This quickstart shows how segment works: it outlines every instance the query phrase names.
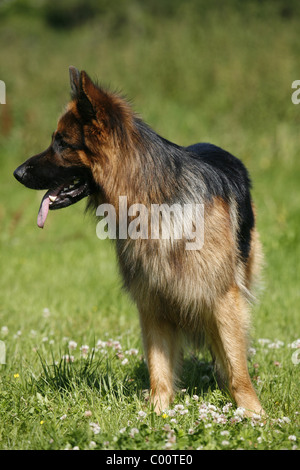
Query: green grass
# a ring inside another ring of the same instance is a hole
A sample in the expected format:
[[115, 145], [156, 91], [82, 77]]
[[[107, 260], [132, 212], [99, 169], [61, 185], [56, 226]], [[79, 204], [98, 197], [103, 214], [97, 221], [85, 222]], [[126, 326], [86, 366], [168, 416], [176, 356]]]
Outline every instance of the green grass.
[[[133, 1], [68, 30], [51, 28], [41, 16], [42, 11], [8, 11], [2, 20], [0, 32], [0, 79], [6, 81], [7, 105], [0, 105], [0, 238], [1, 248], [0, 337], [6, 348], [6, 365], [0, 365], [0, 449], [61, 449], [78, 447], [82, 449], [291, 449], [299, 445], [299, 366], [292, 362], [293, 342], [299, 338], [299, 268], [300, 178], [299, 141], [300, 107], [291, 103], [291, 83], [299, 77], [299, 21], [297, 15], [282, 13], [279, 1], [272, 10], [267, 4], [257, 9], [256, 2], [248, 2], [243, 10], [233, 6], [199, 8], [200, 2], [184, 2], [184, 6], [164, 10], [162, 2], [137, 3]], [[85, 203], [81, 202], [65, 210], [49, 214], [44, 231], [36, 228], [36, 216], [42, 194], [22, 188], [11, 175], [16, 166], [48, 145], [58, 117], [69, 97], [68, 68], [71, 64], [83, 69], [103, 83], [123, 91], [133, 102], [134, 109], [161, 135], [182, 145], [200, 141], [209, 141], [225, 148], [241, 158], [250, 170], [259, 229], [265, 252], [264, 288], [259, 304], [253, 308], [252, 354], [249, 359], [249, 371], [268, 416], [264, 423], [239, 418], [234, 405], [223, 409], [232, 399], [217, 387], [209, 355], [186, 353], [182, 383], [174, 403], [163, 416], [152, 414], [147, 399], [148, 375], [144, 360], [136, 309], [122, 290], [113, 245], [97, 239], [95, 220], [84, 214]], [[90, 347], [86, 358], [82, 356], [80, 349], [84, 344]], [[69, 351], [69, 340], [77, 343], [76, 349]], [[74, 362], [68, 362], [65, 355], [74, 355]], [[99, 350], [98, 340], [105, 342]]]

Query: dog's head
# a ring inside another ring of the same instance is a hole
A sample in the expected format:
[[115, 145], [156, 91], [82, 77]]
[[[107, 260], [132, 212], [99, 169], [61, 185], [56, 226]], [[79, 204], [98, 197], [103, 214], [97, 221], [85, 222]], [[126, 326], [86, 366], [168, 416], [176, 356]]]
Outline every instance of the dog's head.
[[49, 211], [66, 207], [103, 189], [101, 184], [112, 163], [117, 148], [120, 154], [121, 142], [125, 143], [128, 124], [131, 119], [131, 113], [125, 101], [114, 94], [108, 93], [93, 83], [86, 73], [70, 67], [71, 100], [65, 112], [60, 118], [49, 147], [43, 152], [28, 159], [14, 171], [14, 175], [17, 180], [29, 188], [40, 190], [48, 190], [42, 200], [38, 215], [38, 227], [43, 227]]

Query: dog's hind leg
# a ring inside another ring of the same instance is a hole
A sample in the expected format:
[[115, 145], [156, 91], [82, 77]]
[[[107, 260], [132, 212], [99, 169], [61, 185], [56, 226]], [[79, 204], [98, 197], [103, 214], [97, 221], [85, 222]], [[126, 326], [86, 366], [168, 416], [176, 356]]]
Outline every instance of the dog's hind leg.
[[238, 288], [234, 285], [222, 298], [217, 300], [215, 309], [208, 320], [207, 328], [207, 333], [210, 346], [217, 361], [218, 365], [223, 371], [231, 393], [238, 406], [245, 409], [245, 415], [250, 416], [254, 413], [263, 414], [264, 412], [251, 382], [247, 366], [247, 344], [248, 316], [247, 307], [242, 297]]
[[158, 315], [162, 312], [153, 311], [153, 306], [150, 310], [144, 307], [139, 309], [141, 326], [144, 346], [150, 378], [150, 399], [156, 413], [160, 413], [168, 407], [173, 398], [178, 368], [182, 356], [181, 339], [181, 335], [174, 325], [164, 318]]

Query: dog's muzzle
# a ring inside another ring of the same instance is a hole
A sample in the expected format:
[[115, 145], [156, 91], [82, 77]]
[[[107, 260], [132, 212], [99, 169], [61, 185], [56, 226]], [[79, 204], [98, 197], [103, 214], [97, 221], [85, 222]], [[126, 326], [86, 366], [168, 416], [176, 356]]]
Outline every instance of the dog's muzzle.
[[21, 183], [24, 184], [24, 181], [26, 173], [26, 165], [22, 164], [17, 168], [16, 169], [13, 174], [16, 179]]

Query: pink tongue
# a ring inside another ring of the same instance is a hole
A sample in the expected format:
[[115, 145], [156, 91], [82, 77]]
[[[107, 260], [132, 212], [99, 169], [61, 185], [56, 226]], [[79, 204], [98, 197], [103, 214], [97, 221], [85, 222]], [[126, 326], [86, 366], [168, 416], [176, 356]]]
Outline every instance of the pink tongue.
[[49, 190], [44, 196], [41, 202], [38, 214], [37, 220], [37, 224], [39, 228], [43, 228], [48, 214], [50, 202], [50, 200], [49, 196], [56, 196], [59, 192], [61, 188], [62, 187], [60, 187], [55, 190]]
[[41, 203], [38, 214], [37, 220], [37, 224], [39, 228], [43, 228], [48, 214], [50, 201], [48, 194], [49, 193], [46, 193], [41, 202]]

